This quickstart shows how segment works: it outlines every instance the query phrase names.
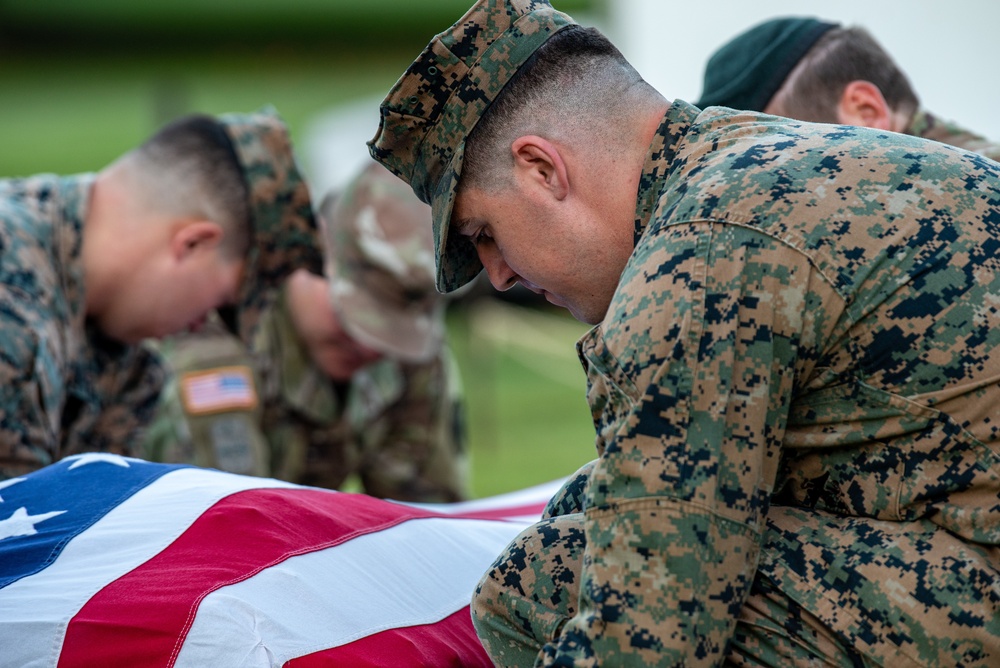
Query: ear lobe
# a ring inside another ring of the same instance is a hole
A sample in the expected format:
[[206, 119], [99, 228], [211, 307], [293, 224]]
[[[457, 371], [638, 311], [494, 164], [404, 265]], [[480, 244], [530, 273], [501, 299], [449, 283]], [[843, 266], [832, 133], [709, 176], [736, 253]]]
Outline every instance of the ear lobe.
[[216, 223], [206, 220], [197, 220], [184, 223], [176, 229], [171, 239], [171, 250], [175, 258], [179, 261], [188, 258], [201, 250], [212, 250], [221, 242], [224, 235], [222, 227]]
[[885, 130], [892, 130], [892, 111], [887, 103], [878, 86], [870, 82], [861, 80], [856, 80], [847, 84], [841, 96], [837, 111], [837, 119], [839, 123]]
[[528, 182], [544, 189], [552, 194], [556, 199], [561, 200], [568, 196], [570, 186], [567, 166], [561, 151], [550, 141], [534, 135], [518, 137], [511, 146], [516, 173]]

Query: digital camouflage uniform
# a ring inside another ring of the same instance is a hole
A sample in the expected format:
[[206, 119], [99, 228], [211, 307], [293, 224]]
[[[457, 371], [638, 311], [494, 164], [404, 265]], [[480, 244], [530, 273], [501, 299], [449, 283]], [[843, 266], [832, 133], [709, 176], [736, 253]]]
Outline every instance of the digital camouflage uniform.
[[[635, 247], [604, 320], [578, 342], [597, 434], [598, 457], [553, 500], [544, 520], [519, 535], [484, 577], [472, 602], [477, 631], [497, 665], [792, 665], [1000, 665], [1000, 269], [1000, 164], [942, 144], [863, 128], [809, 124], [717, 107], [705, 111], [676, 100], [665, 113], [643, 165], [636, 207]], [[565, 19], [540, 2], [482, 0], [455, 27], [438, 36], [388, 94], [371, 152], [435, 203], [440, 286], [456, 288], [481, 268], [475, 254], [447, 231], [466, 135], [513, 72]]]
[[[0, 479], [26, 473], [63, 457], [91, 450], [133, 455], [140, 429], [152, 418], [164, 373], [157, 360], [144, 347], [123, 345], [106, 338], [86, 321], [84, 276], [81, 255], [83, 233], [94, 174], [65, 177], [46, 175], [0, 181], [0, 317], [3, 333], [0, 344]], [[239, 318], [245, 331], [252, 327], [270, 284], [292, 265], [315, 264], [318, 259], [316, 230], [312, 215], [295, 209], [304, 187], [300, 179], [289, 177], [290, 149], [282, 123], [270, 110], [248, 115], [228, 115], [219, 118], [231, 138], [249, 182], [257, 245], [252, 251], [240, 300]]]
[[[435, 292], [428, 211], [400, 181], [374, 162], [335, 201], [329, 197], [323, 204], [328, 249], [326, 270], [339, 319], [355, 338], [389, 354], [356, 372], [349, 383], [337, 384], [316, 367], [298, 334], [284, 296], [262, 317], [262, 324], [249, 349], [215, 323], [204, 332], [173, 338], [160, 347], [173, 372], [145, 443], [147, 456], [157, 461], [189, 462], [239, 473], [268, 476], [310, 485], [337, 489], [352, 475], [357, 475], [365, 491], [375, 496], [432, 502], [457, 501], [467, 496], [467, 465], [460, 379], [449, 349], [442, 341], [444, 299]], [[244, 390], [208, 406], [188, 400], [186, 389], [213, 375], [226, 378]]]

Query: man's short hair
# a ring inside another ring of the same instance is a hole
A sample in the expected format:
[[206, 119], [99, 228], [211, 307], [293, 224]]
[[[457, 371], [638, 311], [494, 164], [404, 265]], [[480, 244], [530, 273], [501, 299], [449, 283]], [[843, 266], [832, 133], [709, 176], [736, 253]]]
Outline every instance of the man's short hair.
[[140, 195], [152, 209], [176, 216], [187, 216], [208, 219], [223, 227], [225, 234], [220, 249], [226, 259], [237, 259], [246, 256], [252, 239], [252, 228], [248, 189], [237, 154], [223, 126], [215, 118], [198, 114], [184, 117], [165, 126], [146, 141], [134, 153], [135, 164], [139, 169], [136, 179], [143, 191]]
[[786, 16], [773, 18], [753, 26], [735, 36], [716, 50], [709, 58], [704, 69], [702, 95], [694, 105], [702, 109], [711, 106], [724, 106], [736, 109], [762, 112], [796, 66], [822, 35], [840, 25], [813, 17]]
[[[381, 117], [378, 132], [368, 144], [372, 157], [409, 183], [419, 199], [431, 205], [437, 268], [436, 285], [441, 292], [450, 292], [468, 283], [483, 269], [475, 248], [450, 225], [459, 182], [470, 172], [464, 166], [468, 138], [485, 113], [519, 71], [543, 70], [536, 56], [533, 67], [524, 67], [540, 48], [576, 24], [569, 16], [554, 9], [547, 0], [479, 0], [449, 29], [435, 36], [399, 79], [380, 106]], [[529, 102], [517, 106], [516, 123], [497, 124], [505, 132], [513, 128], [559, 140], [573, 138], [578, 146], [602, 132], [625, 137], [627, 124], [607, 120], [609, 114], [624, 113], [633, 117], [649, 95], [640, 84], [644, 83], [631, 68], [594, 58], [597, 67], [579, 69], [577, 76], [539, 78], [543, 85], [533, 88]], [[587, 121], [591, 121], [587, 136], [575, 136]], [[565, 52], [566, 62], [588, 55]], [[483, 149], [481, 156], [499, 155], [501, 151]], [[509, 143], [501, 153], [510, 154]], [[490, 169], [484, 162], [479, 172]], [[510, 166], [511, 156], [504, 158]]]
[[906, 76], [891, 57], [865, 29], [856, 27], [835, 27], [823, 35], [799, 62], [775, 97], [781, 96], [782, 113], [796, 119], [814, 122], [837, 122], [837, 109], [844, 89], [850, 82], [858, 80], [868, 81], [878, 87], [890, 108], [894, 111], [912, 114], [919, 107], [919, 101]]
[[508, 185], [512, 160], [510, 145], [518, 136], [529, 133], [550, 137], [568, 136], [584, 128], [590, 132], [606, 133], [616, 130], [607, 125], [608, 104], [623, 100], [626, 90], [636, 84], [648, 85], [614, 45], [596, 29], [573, 25], [560, 31], [540, 46], [512, 77], [469, 134], [459, 189], [473, 187], [489, 191], [499, 190]]

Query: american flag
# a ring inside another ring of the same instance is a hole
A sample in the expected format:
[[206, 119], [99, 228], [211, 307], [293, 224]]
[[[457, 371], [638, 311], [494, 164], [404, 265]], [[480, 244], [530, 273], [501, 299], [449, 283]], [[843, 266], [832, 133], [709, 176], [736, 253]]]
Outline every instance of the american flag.
[[69, 458], [23, 477], [0, 482], [0, 667], [279, 666], [306, 668], [314, 666], [491, 666], [472, 628], [468, 606], [474, 585], [506, 544], [526, 525], [536, 520], [560, 481], [501, 496], [458, 504], [405, 504], [193, 467], [158, 464], [107, 454], [87, 454]]
[[179, 381], [182, 399], [188, 411], [194, 414], [198, 414], [242, 408], [256, 408], [257, 400], [250, 368], [245, 366], [235, 366], [207, 370], [182, 373]]

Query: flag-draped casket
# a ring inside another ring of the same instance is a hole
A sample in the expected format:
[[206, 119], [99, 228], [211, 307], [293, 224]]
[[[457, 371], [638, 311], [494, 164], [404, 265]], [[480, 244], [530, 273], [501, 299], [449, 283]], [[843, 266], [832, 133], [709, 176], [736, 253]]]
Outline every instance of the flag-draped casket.
[[471, 625], [468, 606], [474, 585], [504, 547], [524, 526], [538, 519], [546, 501], [557, 490], [559, 481], [511, 494], [459, 504], [411, 505], [193, 467], [157, 464], [112, 455], [92, 454], [69, 458], [23, 477], [0, 482], [0, 667], [59, 666], [289, 666], [490, 666]]

